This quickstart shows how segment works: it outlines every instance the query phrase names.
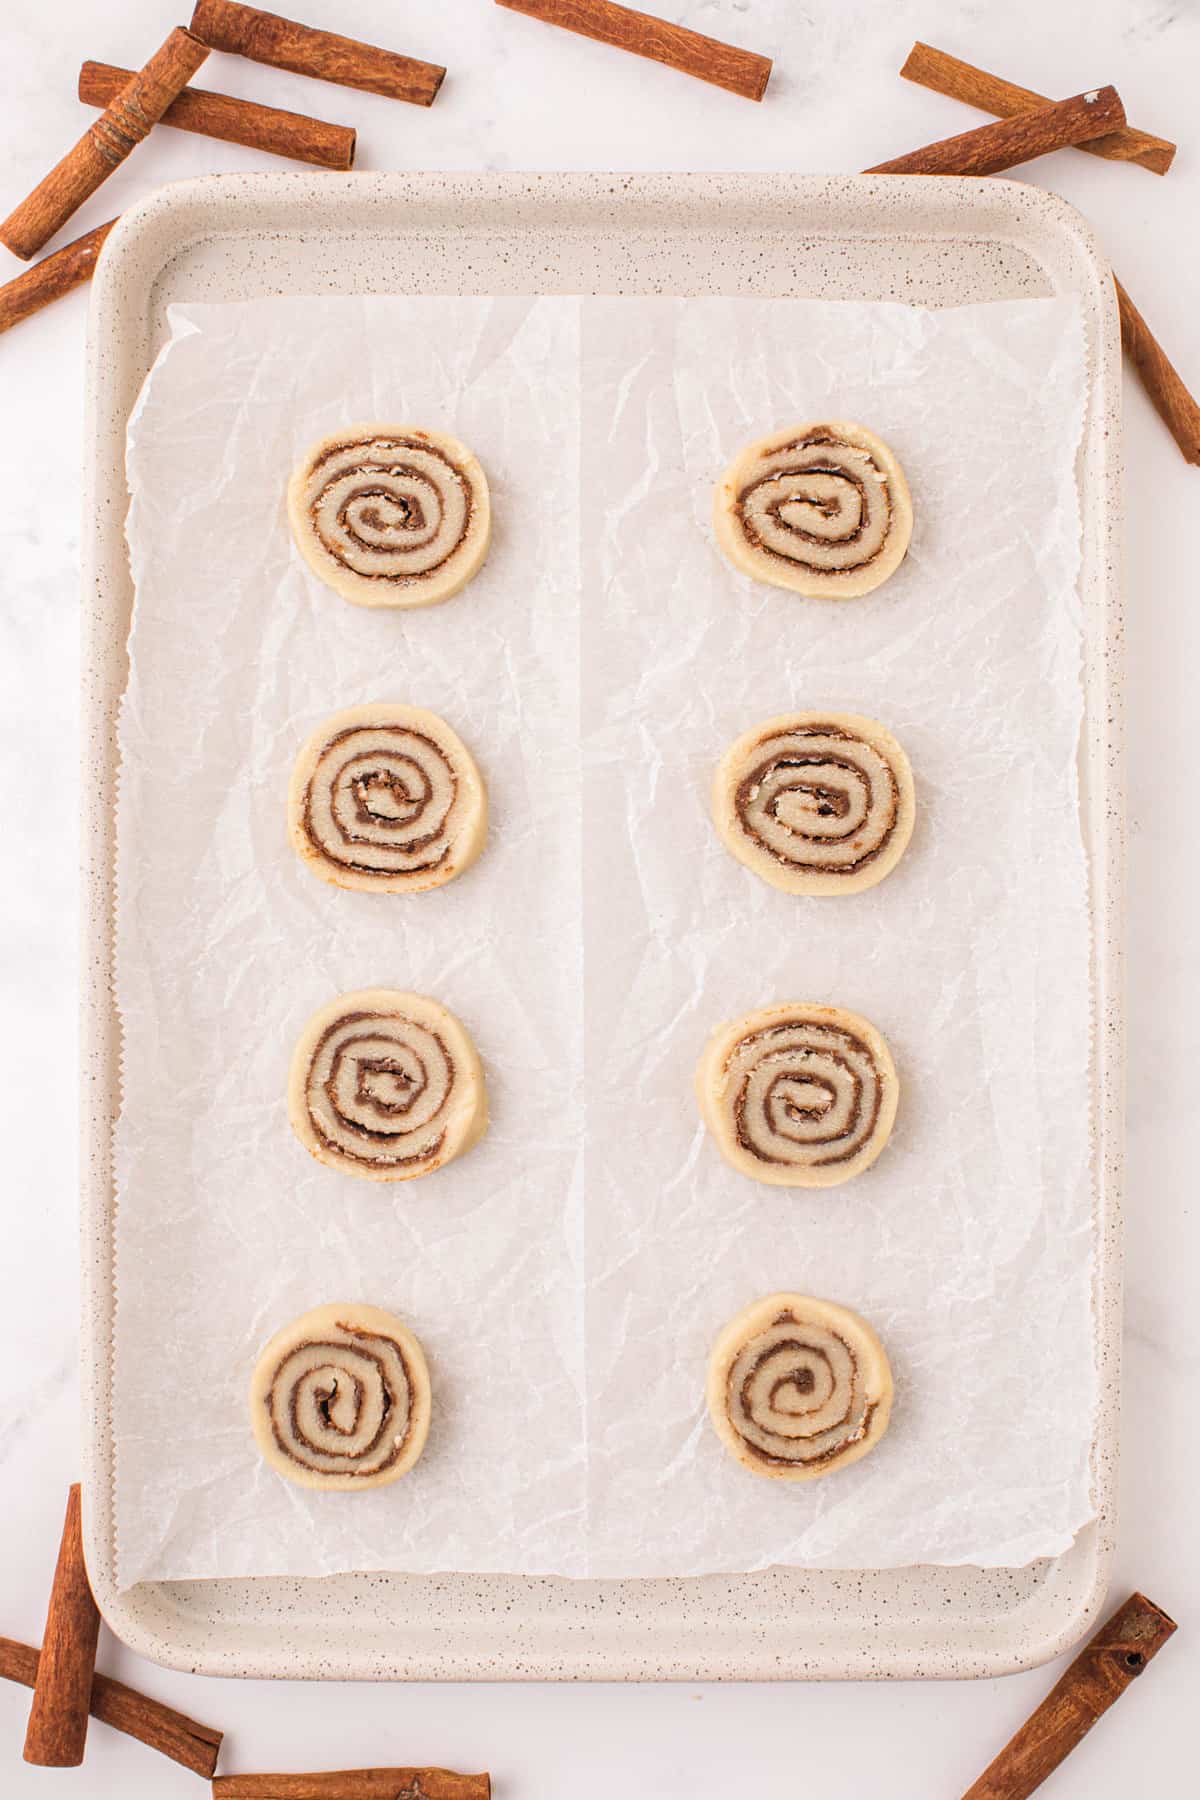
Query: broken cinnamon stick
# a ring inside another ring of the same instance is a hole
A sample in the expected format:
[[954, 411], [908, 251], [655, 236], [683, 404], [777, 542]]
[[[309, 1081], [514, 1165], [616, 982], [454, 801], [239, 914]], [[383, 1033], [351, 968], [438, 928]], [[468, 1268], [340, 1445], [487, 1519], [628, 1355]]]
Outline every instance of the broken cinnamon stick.
[[184, 28], [176, 28], [156, 54], [122, 89], [74, 147], [1, 225], [0, 241], [26, 261], [35, 255], [148, 133], [208, 54], [208, 48]]
[[91, 278], [102, 244], [116, 222], [113, 218], [45, 258], [0, 288], [0, 334]]
[[607, 0], [496, 0], [501, 6], [671, 67], [751, 100], [762, 101], [772, 70], [772, 60]]
[[87, 1576], [82, 1545], [80, 1487], [76, 1483], [70, 1490], [24, 1747], [24, 1759], [31, 1764], [53, 1767], [72, 1767], [82, 1763], [87, 1733], [100, 1619]]
[[488, 1773], [464, 1775], [438, 1768], [408, 1768], [400, 1769], [365, 1769], [307, 1774], [258, 1774], [218, 1776], [212, 1783], [213, 1800], [490, 1800], [491, 1784]]
[[948, 174], [984, 176], [997, 173], [1051, 152], [1112, 131], [1124, 123], [1124, 108], [1114, 87], [1102, 87], [927, 145], [909, 154], [874, 166], [866, 174]]
[[210, 48], [317, 79], [425, 106], [430, 106], [438, 94], [446, 69], [306, 25], [229, 0], [197, 0], [190, 28]]
[[[288, 158], [342, 171], [353, 168], [357, 134], [352, 128], [219, 93], [188, 86], [173, 100], [161, 117], [161, 124]], [[105, 107], [131, 77], [131, 71], [118, 66], [86, 60], [79, 71], [78, 98], [86, 104]]]
[[[206, 1779], [213, 1776], [223, 1735], [108, 1677], [96, 1673], [93, 1681], [90, 1702], [90, 1716], [155, 1750]], [[0, 1677], [31, 1688], [35, 1686], [40, 1654], [32, 1647], [0, 1636]]]
[[1055, 1687], [978, 1780], [968, 1790], [961, 1800], [1027, 1800], [1145, 1668], [1176, 1629], [1175, 1623], [1143, 1594], [1135, 1593], [1083, 1648]]
[[[903, 77], [931, 90], [1005, 118], [1050, 103], [1048, 97], [998, 77], [917, 40], [900, 72]], [[1176, 152], [1175, 143], [1127, 125], [1075, 146], [1101, 158], [1132, 162], [1162, 176], [1169, 170]]]

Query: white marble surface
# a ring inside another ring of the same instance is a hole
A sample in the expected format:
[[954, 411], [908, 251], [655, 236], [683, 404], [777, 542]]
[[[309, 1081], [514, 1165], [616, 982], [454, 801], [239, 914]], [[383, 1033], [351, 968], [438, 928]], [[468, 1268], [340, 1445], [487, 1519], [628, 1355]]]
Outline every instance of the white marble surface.
[[[777, 72], [761, 107], [501, 10], [486, 0], [440, 0], [425, 17], [390, 0], [292, 0], [311, 19], [448, 64], [451, 75], [428, 113], [213, 57], [202, 82], [358, 124], [363, 168], [655, 168], [854, 169], [975, 123], [974, 114], [897, 80], [895, 70], [917, 35], [1051, 93], [1116, 81], [1133, 120], [1185, 145], [1167, 180], [1067, 151], [1032, 170], [1088, 214], [1160, 335], [1200, 387], [1197, 112], [1200, 12], [1194, 0], [893, 0], [657, 0], [672, 17], [775, 56]], [[0, 340], [0, 785], [6, 822], [0, 948], [6, 1028], [0, 1040], [0, 1134], [8, 1146], [0, 1353], [7, 1384], [0, 1449], [0, 1632], [38, 1641], [66, 1485], [77, 1473], [75, 1153], [77, 572], [84, 297], [76, 294]], [[1195, 688], [1200, 646], [1195, 567], [1200, 471], [1186, 467], [1133, 383], [1127, 405], [1128, 720], [1130, 745], [1128, 1273], [1122, 1521], [1113, 1597], [1142, 1586], [1184, 1627], [1154, 1669], [1053, 1780], [1060, 1800], [1188, 1792], [1199, 1659], [1192, 1633], [1200, 1602], [1195, 1520], [1200, 1457], [1190, 1385], [1200, 1368], [1200, 1226], [1195, 1205], [1196, 991], [1200, 975]], [[205, 1682], [140, 1665], [106, 1635], [101, 1665], [228, 1731], [228, 1769], [431, 1761], [493, 1770], [503, 1800], [600, 1800], [615, 1793], [695, 1800], [818, 1792], [828, 1800], [952, 1800], [1049, 1686], [1052, 1670], [990, 1683], [935, 1686], [351, 1688]], [[73, 85], [81, 56], [137, 65], [182, 12], [158, 0], [43, 0], [0, 8], [1, 211], [17, 201], [82, 129]], [[278, 162], [165, 131], [133, 157], [77, 220], [84, 230], [166, 179]], [[166, 1800], [199, 1792], [192, 1776], [98, 1726], [72, 1794]], [[50, 1778], [19, 1761], [28, 1696], [0, 1685], [0, 1792], [14, 1800], [46, 1791]], [[18, 268], [0, 249], [0, 280]]]

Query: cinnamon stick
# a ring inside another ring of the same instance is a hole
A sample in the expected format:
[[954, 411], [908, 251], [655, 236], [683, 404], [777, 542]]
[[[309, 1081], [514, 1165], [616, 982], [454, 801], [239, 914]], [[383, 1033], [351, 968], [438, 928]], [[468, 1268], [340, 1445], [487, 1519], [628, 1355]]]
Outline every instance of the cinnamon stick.
[[100, 1619], [87, 1576], [82, 1545], [80, 1487], [76, 1483], [70, 1490], [25, 1741], [24, 1759], [31, 1764], [53, 1767], [72, 1767], [82, 1763], [86, 1739]]
[[307, 1774], [266, 1774], [232, 1775], [215, 1778], [212, 1785], [213, 1800], [490, 1800], [491, 1784], [488, 1773], [464, 1775], [438, 1768], [405, 1768], [401, 1769], [365, 1769]]
[[[354, 164], [357, 132], [352, 128], [219, 93], [188, 86], [170, 104], [160, 119], [162, 124], [288, 158], [338, 170], [349, 170]], [[104, 63], [86, 60], [79, 71], [78, 98], [86, 104], [105, 107], [131, 76], [132, 71]]]
[[[90, 1699], [90, 1716], [150, 1747], [204, 1778], [211, 1778], [215, 1770], [222, 1734], [106, 1676], [95, 1674]], [[40, 1654], [32, 1647], [0, 1636], [0, 1677], [31, 1688], [35, 1686]]]
[[866, 174], [981, 175], [994, 174], [1070, 145], [1110, 132], [1124, 123], [1124, 109], [1115, 88], [1107, 85], [928, 145], [909, 154], [874, 166]]
[[[1049, 103], [1048, 97], [998, 77], [917, 40], [900, 72], [903, 77], [931, 90], [1005, 118]], [[1096, 156], [1135, 163], [1162, 176], [1169, 170], [1176, 152], [1175, 143], [1127, 125], [1075, 146]]]
[[317, 79], [425, 106], [433, 104], [446, 73], [446, 69], [309, 26], [229, 0], [197, 0], [190, 29], [211, 48]]
[[1135, 1593], [1086, 1645], [1042, 1703], [978, 1780], [967, 1791], [961, 1800], [1027, 1800], [1145, 1668], [1176, 1629], [1175, 1623], [1143, 1594]]
[[0, 288], [0, 334], [91, 278], [102, 244], [116, 222], [113, 218], [53, 253]]
[[762, 101], [772, 70], [772, 60], [608, 0], [496, 0], [501, 6], [671, 67], [751, 100]]
[[1186, 461], [1200, 467], [1200, 407], [1158, 342], [1124, 286], [1114, 274], [1123, 346], [1139, 375], [1147, 395], [1174, 438]]
[[34, 256], [149, 132], [209, 53], [206, 46], [184, 28], [176, 28], [156, 54], [122, 89], [74, 147], [0, 226], [0, 241], [25, 260]]

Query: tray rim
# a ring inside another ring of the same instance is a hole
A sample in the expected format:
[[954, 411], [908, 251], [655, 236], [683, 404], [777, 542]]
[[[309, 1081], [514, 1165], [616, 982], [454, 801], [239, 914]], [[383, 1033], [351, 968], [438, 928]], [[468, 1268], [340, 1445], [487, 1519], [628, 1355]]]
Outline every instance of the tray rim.
[[[936, 1645], [786, 1659], [766, 1646], [731, 1665], [721, 1654], [684, 1657], [626, 1647], [619, 1654], [578, 1644], [539, 1652], [513, 1643], [490, 1655], [467, 1650], [330, 1658], [313, 1645], [307, 1658], [281, 1646], [200, 1645], [151, 1625], [133, 1597], [149, 1589], [234, 1588], [238, 1583], [149, 1583], [123, 1594], [116, 1589], [112, 1540], [112, 1441], [103, 1428], [111, 1382], [111, 1229], [114, 1210], [107, 1141], [114, 1095], [112, 1057], [99, 1016], [110, 1011], [112, 820], [92, 799], [83, 833], [82, 1176], [84, 1527], [89, 1568], [104, 1617], [129, 1647], [163, 1664], [211, 1674], [380, 1679], [767, 1679], [992, 1675], [1035, 1665], [1078, 1640], [1104, 1601], [1113, 1550], [1120, 1334], [1120, 1204], [1123, 1024], [1121, 990], [1123, 772], [1120, 713], [1120, 544], [1119, 341], [1115, 296], [1090, 226], [1060, 197], [1024, 184], [964, 178], [602, 173], [322, 175], [213, 176], [172, 184], [133, 207], [113, 230], [97, 270], [89, 315], [83, 549], [83, 762], [88, 785], [112, 744], [112, 711], [96, 663], [113, 649], [104, 540], [120, 534], [126, 500], [122, 459], [104, 451], [105, 412], [117, 382], [105, 360], [106, 332], [116, 330], [133, 259], [148, 244], [163, 255], [141, 282], [144, 300], [172, 261], [200, 240], [266, 229], [254, 217], [269, 202], [283, 234], [402, 236], [372, 221], [334, 227], [320, 218], [322, 207], [339, 198], [371, 208], [445, 200], [465, 190], [517, 207], [557, 208], [592, 230], [619, 227], [622, 207], [646, 208], [660, 230], [664, 203], [681, 230], [689, 228], [682, 207], [722, 210], [772, 200], [781, 226], [805, 205], [875, 203], [884, 195], [899, 217], [889, 229], [856, 230], [832, 214], [811, 234], [874, 239], [901, 234], [906, 215], [971, 208], [984, 216], [978, 239], [998, 239], [986, 218], [1008, 214], [1015, 240], [1024, 224], [1060, 236], [1087, 275], [1096, 329], [1092, 375], [1094, 425], [1088, 455], [1097, 501], [1084, 511], [1085, 556], [1102, 593], [1109, 716], [1101, 732], [1107, 829], [1093, 848], [1093, 888], [1103, 888], [1104, 908], [1093, 900], [1097, 1162], [1096, 1342], [1102, 1381], [1093, 1459], [1098, 1515], [1054, 1566], [1089, 1546], [1091, 1578], [1056, 1626], [1023, 1647], [980, 1645], [951, 1656]], [[496, 1576], [418, 1577], [395, 1574], [389, 1584], [560, 1585], [576, 1590], [650, 1589], [710, 1581], [752, 1589], [760, 1578], [735, 1576], [618, 1583]], [[301, 1578], [307, 1590], [357, 1577]]]

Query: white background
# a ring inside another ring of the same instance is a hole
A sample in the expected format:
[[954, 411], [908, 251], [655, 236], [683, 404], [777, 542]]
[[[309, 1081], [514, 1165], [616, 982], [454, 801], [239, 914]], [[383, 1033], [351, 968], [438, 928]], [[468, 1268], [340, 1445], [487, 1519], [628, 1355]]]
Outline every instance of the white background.
[[[424, 14], [389, 0], [302, 0], [308, 18], [449, 65], [439, 102], [427, 112], [212, 57], [200, 82], [359, 125], [362, 168], [676, 168], [855, 169], [977, 122], [967, 110], [898, 81], [895, 72], [916, 35], [1049, 93], [1117, 82], [1132, 120], [1183, 143], [1166, 180], [1067, 151], [1030, 171], [1087, 213], [1163, 341], [1199, 387], [1196, 74], [1200, 63], [1200, 11], [1168, 0], [892, 0], [658, 0], [673, 17], [776, 57], [769, 97], [761, 107], [474, 0], [441, 0]], [[0, 1447], [0, 1632], [38, 1642], [67, 1483], [78, 1474], [76, 1361], [77, 565], [84, 297], [76, 294], [0, 340], [0, 785], [4, 815], [0, 1128], [8, 1159], [0, 1351], [7, 1387]], [[1153, 1669], [1053, 1780], [1058, 1800], [1183, 1791], [1193, 1766], [1194, 1700], [1200, 1663], [1190, 1628], [1200, 1597], [1195, 1515], [1200, 1460], [1188, 1383], [1200, 1363], [1200, 1234], [1194, 1201], [1200, 860], [1194, 806], [1200, 622], [1194, 569], [1200, 471], [1186, 467], [1131, 381], [1126, 436], [1129, 775], [1129, 1161], [1122, 1521], [1113, 1600], [1140, 1585], [1184, 1627]], [[1052, 1669], [993, 1683], [897, 1686], [353, 1688], [203, 1682], [138, 1663], [105, 1635], [101, 1666], [227, 1731], [227, 1770], [425, 1761], [493, 1770], [501, 1800], [600, 1800], [614, 1794], [699, 1800], [820, 1792], [824, 1800], [953, 1800], [1048, 1688]], [[102, 11], [83, 0], [0, 6], [0, 212], [15, 204], [83, 128], [73, 88], [82, 56], [137, 65], [186, 14], [159, 0], [130, 0]], [[89, 228], [160, 182], [210, 170], [281, 166], [273, 159], [164, 130], [137, 153], [64, 235]], [[188, 1773], [97, 1725], [71, 1794], [161, 1800], [202, 1791]], [[52, 1780], [19, 1762], [28, 1695], [0, 1685], [0, 1791], [21, 1800]], [[3, 278], [19, 266], [0, 250]]]

